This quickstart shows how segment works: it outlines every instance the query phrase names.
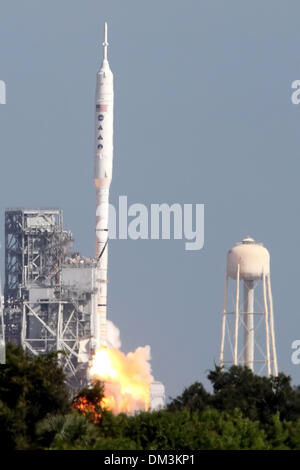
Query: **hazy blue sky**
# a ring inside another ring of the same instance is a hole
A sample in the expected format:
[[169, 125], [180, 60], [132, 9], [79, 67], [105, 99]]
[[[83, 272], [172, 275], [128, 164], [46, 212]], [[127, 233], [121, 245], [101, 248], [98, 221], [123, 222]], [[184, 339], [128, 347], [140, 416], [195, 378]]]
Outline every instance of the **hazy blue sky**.
[[[205, 247], [197, 252], [184, 251], [184, 241], [111, 241], [109, 259], [109, 316], [120, 329], [125, 353], [147, 343], [151, 345], [153, 374], [166, 385], [167, 395], [173, 396], [195, 380], [205, 381], [207, 371], [218, 361], [226, 252], [236, 242], [248, 234], [265, 244], [270, 251], [279, 369], [293, 376], [294, 382], [300, 383], [300, 367], [291, 363], [291, 341], [300, 338], [299, 282], [300, 278], [299, 162], [300, 142], [300, 107], [291, 103], [291, 82], [300, 78], [300, 1], [180, 0], [120, 0], [75, 2], [70, 0], [2, 0], [0, 7], [0, 78], [7, 83], [7, 105], [0, 105], [0, 147], [1, 241], [4, 242], [3, 209], [16, 206], [31, 207], [57, 206], [63, 208], [65, 228], [73, 230], [77, 249], [87, 255], [93, 255], [95, 198], [93, 183], [93, 129], [95, 77], [102, 56], [103, 24], [106, 19], [109, 24], [109, 57], [115, 80], [115, 144], [112, 201], [116, 203], [119, 195], [128, 195], [128, 203], [205, 203]], [[4, 263], [4, 251], [0, 250], [2, 267]]]

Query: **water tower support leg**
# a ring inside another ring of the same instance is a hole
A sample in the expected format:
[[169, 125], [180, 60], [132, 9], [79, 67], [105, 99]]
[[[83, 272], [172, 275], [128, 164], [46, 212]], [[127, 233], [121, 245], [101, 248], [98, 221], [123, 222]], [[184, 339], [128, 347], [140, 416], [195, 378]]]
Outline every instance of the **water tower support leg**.
[[270, 346], [269, 327], [269, 323], [268, 306], [267, 302], [266, 281], [266, 277], [264, 271], [263, 274], [262, 278], [263, 284], [263, 295], [264, 309], [265, 327], [265, 331], [266, 353], [267, 371], [267, 375], [270, 376], [271, 374], [270, 350]]
[[227, 301], [228, 281], [228, 276], [226, 272], [225, 282], [224, 293], [224, 300], [222, 318], [222, 324], [221, 343], [220, 354], [220, 358], [219, 362], [221, 368], [224, 364], [224, 345], [225, 341], [226, 321]]
[[276, 376], [278, 375], [277, 354], [276, 353], [275, 335], [274, 326], [274, 321], [273, 302], [271, 288], [271, 286], [270, 275], [267, 276], [268, 296], [270, 312], [270, 317], [271, 337], [272, 346], [273, 366], [273, 375]]
[[254, 369], [254, 317], [253, 313], [254, 309], [254, 281], [251, 280], [247, 281], [245, 279], [244, 284], [244, 346], [244, 364], [249, 367], [253, 371]]
[[236, 290], [235, 313], [235, 323], [234, 344], [234, 364], [237, 365], [238, 363], [238, 336], [239, 316], [239, 295], [240, 275], [240, 267], [239, 263], [237, 269]]

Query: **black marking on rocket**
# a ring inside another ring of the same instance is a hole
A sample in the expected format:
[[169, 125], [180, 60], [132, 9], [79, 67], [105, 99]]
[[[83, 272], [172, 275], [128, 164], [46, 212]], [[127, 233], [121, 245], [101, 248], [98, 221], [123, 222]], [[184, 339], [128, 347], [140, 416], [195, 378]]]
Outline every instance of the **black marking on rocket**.
[[100, 258], [101, 258], [106, 247], [108, 242], [108, 239], [107, 239], [103, 248], [100, 254], [99, 255], [98, 260], [100, 260]]

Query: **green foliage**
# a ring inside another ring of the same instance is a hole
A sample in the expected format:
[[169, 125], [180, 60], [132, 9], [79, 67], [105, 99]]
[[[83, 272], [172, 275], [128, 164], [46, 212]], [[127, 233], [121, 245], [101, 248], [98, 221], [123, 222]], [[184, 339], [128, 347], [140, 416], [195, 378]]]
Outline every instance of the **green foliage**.
[[285, 443], [289, 449], [300, 450], [300, 419], [299, 419], [294, 423], [290, 423], [292, 422], [285, 423], [285, 425], [288, 430], [289, 434], [287, 439]]
[[110, 438], [120, 438], [124, 435], [129, 436], [128, 427], [129, 417], [124, 413], [114, 416], [112, 412], [104, 409], [102, 415], [101, 420], [98, 427], [100, 431], [100, 435], [105, 438], [109, 437]]
[[183, 425], [188, 419], [189, 412], [185, 411], [176, 414], [171, 414], [166, 411], [151, 412], [143, 412], [131, 417], [128, 417], [128, 421], [124, 430], [126, 436], [130, 437], [137, 443], [140, 448], [150, 450], [158, 450], [163, 449], [167, 450], [174, 449], [181, 449], [185, 442], [181, 442], [184, 437], [183, 434]]
[[36, 423], [50, 413], [63, 413], [67, 411], [69, 406], [69, 398], [64, 382], [65, 378], [62, 370], [58, 364], [57, 355], [52, 354], [37, 356], [28, 356], [21, 347], [8, 344], [6, 352], [6, 364], [0, 367], [0, 440], [10, 449], [31, 447], [34, 436]]
[[205, 390], [202, 384], [198, 382], [196, 382], [189, 387], [184, 389], [184, 391], [181, 395], [174, 399], [169, 403], [167, 407], [168, 411], [172, 411], [181, 410], [187, 408], [192, 411], [201, 411], [210, 406], [211, 401], [211, 397], [209, 393]]
[[[300, 387], [292, 387], [290, 377], [280, 374], [275, 378], [260, 377], [253, 374], [251, 370], [245, 367], [233, 367], [227, 370], [216, 367], [208, 376], [213, 386], [213, 393], [208, 393], [199, 381], [185, 389], [181, 395], [171, 401], [165, 410], [153, 412], [142, 412], [132, 416], [124, 414], [114, 415], [101, 407], [101, 401], [105, 393], [102, 382], [96, 382], [80, 391], [71, 403], [66, 390], [63, 372], [58, 363], [56, 354], [33, 357], [26, 355], [20, 346], [7, 345], [7, 364], [0, 367], [0, 436], [2, 448], [7, 449], [75, 449], [114, 450], [153, 450], [252, 449], [300, 449]], [[75, 409], [77, 402], [85, 405], [83, 413]]]
[[0, 400], [0, 433], [1, 447], [8, 450], [13, 450], [16, 448], [26, 448], [26, 438], [25, 440], [26, 433], [25, 414], [20, 407], [13, 409], [9, 408], [4, 402]]
[[281, 421], [278, 413], [272, 417], [271, 422], [265, 425], [264, 428], [265, 429], [268, 446], [269, 449], [276, 450], [286, 450], [290, 448], [289, 442], [290, 438], [290, 433], [291, 429], [290, 424], [285, 421]]
[[[243, 418], [241, 412], [235, 410], [232, 414], [212, 409], [208, 409], [201, 413], [185, 410], [170, 413], [167, 411], [145, 412], [132, 416], [121, 415], [117, 416], [110, 415], [109, 420], [111, 427], [103, 430], [104, 419], [99, 426], [101, 435], [105, 438], [113, 437], [119, 439], [123, 437], [133, 440], [141, 450], [184, 450], [207, 449], [263, 449], [267, 448], [264, 431], [259, 428], [259, 423], [253, 422], [247, 418]], [[113, 432], [110, 436], [109, 428]]]
[[211, 401], [211, 405], [218, 410], [225, 410], [229, 411], [237, 408], [241, 410], [244, 416], [248, 417], [252, 420], [257, 420], [263, 424], [270, 423], [274, 415], [279, 413], [280, 419], [285, 420], [296, 420], [300, 415], [300, 390], [291, 386], [291, 378], [282, 373], [275, 377], [262, 377], [254, 374], [249, 368], [240, 366], [232, 366], [229, 370], [224, 371], [220, 367], [216, 367], [214, 371], [210, 371], [208, 378], [212, 382], [214, 391]]
[[98, 434], [96, 426], [88, 421], [85, 417], [74, 411], [64, 416], [60, 415], [50, 416], [39, 423], [36, 430], [37, 439], [41, 446], [52, 449], [66, 449], [91, 448], [95, 444]]
[[[140, 413], [134, 416], [128, 416], [124, 415], [114, 416], [108, 413], [103, 421], [97, 425], [91, 423], [84, 417], [74, 413], [61, 417], [57, 416], [48, 418], [39, 424], [37, 433], [39, 442], [47, 448], [54, 449], [84, 449], [107, 450], [185, 450], [218, 449], [267, 449], [268, 445], [264, 431], [259, 428], [259, 423], [253, 422], [247, 418], [243, 418], [239, 410], [232, 413], [221, 412], [213, 409], [208, 409], [201, 414], [184, 410], [171, 413], [166, 411]], [[110, 421], [111, 429], [107, 426]]]
[[65, 415], [51, 415], [37, 423], [36, 430], [36, 437], [37, 441], [41, 447], [46, 447], [47, 449], [51, 445], [55, 438], [58, 433], [60, 433], [64, 425], [66, 419]]
[[[37, 426], [37, 440], [40, 446], [47, 449], [56, 450], [63, 450], [67, 449], [76, 450], [82, 449], [105, 450], [134, 450], [138, 449], [136, 443], [132, 440], [126, 437], [122, 437], [122, 429], [119, 429], [117, 437], [113, 429], [116, 429], [120, 421], [118, 417], [114, 417], [110, 412], [105, 412], [106, 419], [110, 419], [106, 423], [103, 428], [91, 423], [88, 418], [74, 411], [66, 415], [62, 415], [50, 416], [41, 421]], [[112, 432], [109, 435], [108, 428], [104, 431], [109, 421], [112, 425]], [[105, 433], [108, 436], [104, 437]]]
[[243, 417], [241, 412], [237, 410], [231, 413], [215, 410], [217, 409], [208, 409], [200, 416], [195, 433], [196, 449], [223, 450], [234, 450], [241, 449], [245, 450], [262, 449], [266, 449], [267, 445], [264, 431], [260, 429], [259, 423]]

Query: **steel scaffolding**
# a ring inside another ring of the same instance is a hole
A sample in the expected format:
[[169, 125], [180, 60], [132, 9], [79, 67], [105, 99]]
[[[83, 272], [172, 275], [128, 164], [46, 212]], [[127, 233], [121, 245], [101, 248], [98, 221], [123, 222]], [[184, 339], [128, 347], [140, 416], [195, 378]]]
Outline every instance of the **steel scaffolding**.
[[6, 209], [5, 216], [5, 299], [4, 315], [6, 340], [22, 345], [29, 352], [35, 355], [57, 351], [63, 351], [59, 356], [67, 377], [68, 384], [73, 388], [77, 388], [85, 384], [91, 346], [91, 329], [94, 293], [93, 286], [88, 287], [80, 285], [80, 276], [77, 285], [64, 285], [62, 281], [63, 268], [72, 247], [72, 232], [63, 230], [63, 215], [60, 209]]

